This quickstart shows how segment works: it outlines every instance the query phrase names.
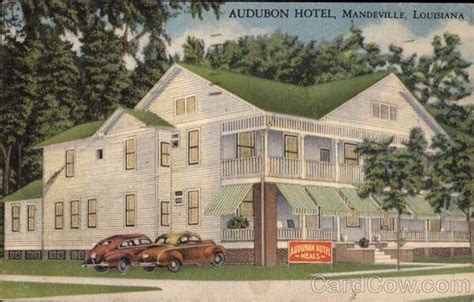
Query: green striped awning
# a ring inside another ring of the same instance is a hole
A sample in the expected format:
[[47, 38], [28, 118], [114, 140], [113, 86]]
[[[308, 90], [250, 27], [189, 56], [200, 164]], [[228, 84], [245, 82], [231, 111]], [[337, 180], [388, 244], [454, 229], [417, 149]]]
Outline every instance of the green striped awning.
[[358, 212], [360, 217], [379, 218], [383, 217], [383, 212], [370, 197], [364, 198], [359, 196], [355, 189], [343, 188], [339, 189], [349, 206], [353, 208]]
[[[378, 196], [372, 196], [373, 199], [381, 209], [387, 213], [391, 218], [397, 218], [398, 215], [397, 210], [392, 208], [392, 209], [383, 210], [382, 206], [383, 204], [384, 196], [380, 195], [376, 195]], [[412, 218], [412, 215], [409, 209], [405, 209], [407, 210], [401, 215], [401, 218], [408, 218], [406, 219]]]
[[288, 203], [289, 203], [293, 213], [297, 215], [302, 214], [318, 214], [318, 207], [305, 190], [304, 186], [296, 184], [291, 184], [277, 183], [277, 187]]
[[205, 209], [204, 212], [205, 215], [219, 215], [234, 214], [236, 210], [240, 205], [243, 200], [250, 190], [254, 184], [238, 184], [236, 185], [229, 185], [221, 186], [210, 202]]
[[460, 208], [453, 204], [452, 203], [448, 209], [441, 209], [441, 212], [446, 220], [460, 220], [464, 221], [467, 219], [466, 215]]
[[431, 205], [427, 200], [420, 196], [416, 195], [417, 196], [407, 196], [406, 199], [408, 207], [410, 208], [415, 215], [417, 219], [440, 219], [440, 216], [436, 213], [434, 209]]
[[319, 207], [320, 213], [323, 216], [346, 216], [350, 213], [350, 209], [347, 206], [344, 201], [341, 197], [337, 192], [335, 188], [319, 186], [306, 186], [306, 188], [310, 194], [316, 202]]

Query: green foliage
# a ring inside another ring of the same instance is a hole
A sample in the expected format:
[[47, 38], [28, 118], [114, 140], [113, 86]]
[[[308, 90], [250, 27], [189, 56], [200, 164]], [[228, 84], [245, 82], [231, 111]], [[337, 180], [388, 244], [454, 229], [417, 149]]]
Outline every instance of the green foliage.
[[358, 241], [359, 246], [363, 248], [367, 248], [368, 247], [370, 242], [369, 241], [367, 238], [364, 237], [362, 238]]
[[232, 217], [227, 223], [227, 228], [230, 229], [244, 229], [248, 227], [249, 225], [247, 218], [241, 217]]
[[205, 45], [203, 40], [191, 36], [187, 36], [186, 41], [183, 45], [183, 50], [184, 56], [183, 60], [185, 63], [196, 64], [201, 63], [204, 58], [204, 55]]

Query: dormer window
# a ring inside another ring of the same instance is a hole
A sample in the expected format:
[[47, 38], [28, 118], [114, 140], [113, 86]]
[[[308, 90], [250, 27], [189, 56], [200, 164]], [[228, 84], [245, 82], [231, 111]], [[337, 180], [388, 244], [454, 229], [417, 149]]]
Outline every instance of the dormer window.
[[192, 96], [184, 97], [175, 99], [175, 115], [177, 116], [192, 113], [196, 111], [197, 109], [197, 103], [196, 96]]
[[387, 120], [396, 120], [397, 118], [397, 107], [392, 105], [385, 104], [377, 102], [373, 102], [372, 105], [372, 117]]

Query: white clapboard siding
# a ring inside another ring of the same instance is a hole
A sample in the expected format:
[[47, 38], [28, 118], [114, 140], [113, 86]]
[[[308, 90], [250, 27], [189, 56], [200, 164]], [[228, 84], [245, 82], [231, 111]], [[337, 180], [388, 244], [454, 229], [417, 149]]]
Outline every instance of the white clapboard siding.
[[[56, 171], [61, 171], [53, 181], [45, 195], [44, 239], [45, 249], [75, 249], [91, 247], [97, 241], [107, 236], [115, 234], [137, 232], [144, 233], [154, 238], [157, 228], [156, 215], [157, 211], [156, 192], [156, 165], [157, 131], [169, 131], [153, 128], [133, 129], [117, 133], [114, 129], [102, 138], [93, 138], [45, 148], [43, 157], [45, 170], [43, 182], [46, 183]], [[135, 227], [125, 227], [125, 194], [135, 194], [137, 206], [137, 223]], [[125, 139], [136, 138], [136, 170], [125, 170], [125, 158], [124, 151]], [[81, 212], [81, 227], [77, 229], [70, 229], [70, 200], [80, 200]], [[97, 228], [87, 228], [87, 199], [97, 199], [98, 210], [97, 217]], [[74, 177], [66, 178], [64, 169], [65, 161], [65, 150], [75, 148], [75, 172]], [[64, 229], [56, 230], [54, 224], [54, 204], [59, 201], [64, 202], [65, 213], [64, 218]], [[96, 159], [96, 152], [99, 148], [103, 149], [103, 159]]]
[[[26, 200], [5, 202], [5, 213], [4, 217], [5, 235], [5, 250], [41, 250], [41, 245], [42, 223], [41, 225], [42, 206], [41, 199], [32, 199], [30, 200]], [[34, 231], [28, 231], [27, 226], [28, 219], [27, 218], [27, 209], [29, 205], [34, 205], [36, 208], [36, 222]], [[12, 232], [12, 206], [20, 206], [20, 228], [18, 232]]]
[[[192, 73], [179, 67], [180, 69], [175, 76], [161, 93], [150, 105], [149, 110], [176, 126], [180, 123], [198, 121], [205, 123], [207, 118], [219, 118], [223, 119], [232, 114], [247, 112], [253, 112], [258, 109], [254, 106], [227, 93], [217, 86], [212, 84]], [[192, 113], [176, 116], [174, 106], [174, 99], [183, 97], [190, 96], [194, 94], [197, 98], [197, 111]]]
[[[395, 131], [399, 133], [408, 133], [413, 127], [420, 127], [428, 138], [432, 137], [437, 131], [434, 127], [430, 126], [423, 117], [424, 113], [419, 110], [418, 106], [413, 106], [407, 99], [407, 92], [402, 83], [393, 75], [389, 75], [350, 100], [326, 115], [325, 119], [332, 122], [340, 122], [358, 127], [370, 127], [384, 131]], [[396, 120], [388, 120], [372, 117], [372, 102], [378, 102], [391, 105], [397, 106], [397, 116]]]

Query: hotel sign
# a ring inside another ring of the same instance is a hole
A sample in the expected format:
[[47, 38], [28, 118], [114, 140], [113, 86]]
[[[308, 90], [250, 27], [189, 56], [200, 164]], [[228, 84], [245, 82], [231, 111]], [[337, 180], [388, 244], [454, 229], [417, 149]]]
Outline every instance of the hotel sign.
[[288, 263], [333, 263], [332, 241], [288, 241]]

